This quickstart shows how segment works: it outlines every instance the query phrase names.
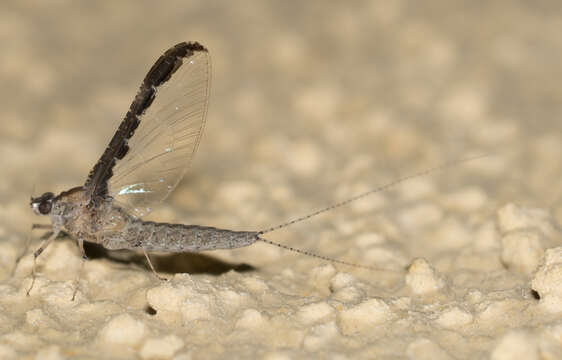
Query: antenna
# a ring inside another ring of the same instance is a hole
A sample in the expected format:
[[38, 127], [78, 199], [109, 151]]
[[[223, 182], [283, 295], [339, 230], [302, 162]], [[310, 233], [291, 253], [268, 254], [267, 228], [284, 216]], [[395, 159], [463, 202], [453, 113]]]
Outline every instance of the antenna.
[[488, 153], [448, 162], [402, 177], [370, 190], [347, 199], [325, 207], [311, 213], [288, 221], [261, 231], [257, 232], [256, 237], [258, 240], [271, 245], [304, 255], [347, 266], [377, 271], [393, 272], [395, 273], [400, 271], [385, 269], [373, 266], [358, 264], [335, 259], [308, 251], [299, 249], [271, 241], [260, 237], [260, 235], [273, 232], [278, 230], [309, 219], [316, 216], [329, 211], [346, 205], [375, 193], [388, 189], [401, 183], [406, 182], [415, 178], [428, 175], [435, 172], [442, 171], [461, 164], [494, 155], [493, 153]]
[[285, 245], [268, 240], [257, 236], [257, 240], [261, 241], [270, 245], [273, 245], [283, 249], [298, 253], [304, 255], [311, 257], [316, 258], [330, 262], [358, 268], [366, 269], [375, 271], [379, 271], [397, 273], [401, 273], [404, 271], [399, 271], [381, 268], [373, 266], [358, 264], [353, 263], [340, 260], [317, 254], [307, 251], [295, 248]]
[[316, 216], [329, 211], [349, 204], [353, 202], [368, 196], [388, 189], [404, 182], [436, 172], [445, 170], [449, 168], [457, 166], [464, 163], [491, 156], [494, 154], [488, 153], [465, 158], [458, 160], [443, 163], [439, 165], [399, 178], [380, 186], [342, 201], [330, 205], [308, 214], [288, 221], [272, 227], [262, 230], [257, 233], [258, 236], [278, 230], [309, 219]]

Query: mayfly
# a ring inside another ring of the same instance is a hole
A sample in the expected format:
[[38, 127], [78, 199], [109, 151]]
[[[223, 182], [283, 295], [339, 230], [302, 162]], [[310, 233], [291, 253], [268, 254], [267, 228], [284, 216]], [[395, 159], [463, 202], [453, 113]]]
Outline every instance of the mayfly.
[[294, 248], [265, 239], [263, 235], [305, 220], [387, 188], [414, 177], [474, 159], [470, 158], [453, 163], [449, 163], [402, 178], [362, 194], [276, 226], [260, 231], [235, 231], [205, 226], [161, 223], [141, 220], [143, 216], [150, 212], [151, 206], [165, 199], [182, 179], [198, 147], [204, 128], [209, 95], [210, 79], [210, 59], [206, 48], [195, 42], [182, 42], [167, 50], [149, 70], [124, 119], [104, 152], [89, 174], [84, 185], [76, 187], [55, 196], [51, 191], [30, 199], [30, 206], [37, 215], [50, 215], [51, 226], [36, 225], [35, 228], [51, 228], [51, 233], [34, 252], [33, 279], [27, 294], [31, 291], [35, 278], [36, 259], [62, 230], [75, 238], [82, 255], [82, 267], [86, 258], [83, 242], [97, 243], [108, 249], [138, 249], [142, 250], [152, 271], [158, 276], [147, 253], [151, 251], [178, 252], [195, 252], [207, 250], [240, 248], [260, 241], [306, 255], [345, 265], [380, 270], [373, 266], [354, 264]]

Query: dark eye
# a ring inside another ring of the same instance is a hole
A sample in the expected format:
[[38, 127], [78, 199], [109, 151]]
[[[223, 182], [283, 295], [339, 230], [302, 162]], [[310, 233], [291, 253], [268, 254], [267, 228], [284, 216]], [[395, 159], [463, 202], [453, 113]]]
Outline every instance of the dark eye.
[[46, 200], [42, 201], [41, 201], [38, 207], [39, 212], [44, 215], [45, 215], [49, 214], [51, 210], [52, 204], [50, 201], [44, 201]]

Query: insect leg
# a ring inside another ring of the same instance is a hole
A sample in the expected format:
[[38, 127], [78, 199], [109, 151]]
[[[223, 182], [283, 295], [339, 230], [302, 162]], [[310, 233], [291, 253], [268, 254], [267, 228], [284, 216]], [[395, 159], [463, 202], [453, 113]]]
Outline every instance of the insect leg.
[[148, 254], [144, 248], [142, 248], [144, 254], [152, 271], [157, 278], [163, 281], [167, 280], [167, 278], [163, 277], [156, 272], [150, 259]]
[[[24, 250], [20, 256], [16, 259], [16, 265], [26, 253], [28, 248], [31, 243], [32, 237], [32, 231], [36, 229], [45, 229], [52, 230], [52, 225], [50, 224], [32, 224], [28, 236], [25, 246]], [[52, 232], [48, 232], [42, 236], [42, 240], [46, 234], [49, 234], [49, 237]]]
[[[18, 265], [20, 260], [24, 257], [32, 241], [32, 231], [36, 229], [47, 229], [51, 230], [52, 229], [52, 225], [44, 224], [32, 224], [28, 234], [24, 248], [20, 255], [16, 258], [15, 263], [15, 265], [12, 271], [12, 277], [14, 273], [15, 273], [17, 265]], [[53, 233], [51, 232], [47, 232], [41, 238], [42, 240], [45, 236], [49, 236]]]
[[74, 301], [78, 289], [79, 283], [83, 270], [85, 262], [88, 259], [85, 252], [84, 247], [84, 240], [82, 239], [78, 239], [77, 241], [79, 246], [82, 257], [80, 267], [75, 281], [75, 285], [72, 298], [72, 301]]
[[40, 245], [33, 254], [34, 258], [33, 257], [32, 276], [32, 282], [30, 287], [27, 291], [26, 295], [29, 296], [30, 292], [32, 289], [34, 285], [36, 276], [36, 260], [37, 258], [49, 245], [58, 235], [60, 231], [61, 230], [55, 229], [54, 229], [52, 234], [46, 239], [43, 240]]

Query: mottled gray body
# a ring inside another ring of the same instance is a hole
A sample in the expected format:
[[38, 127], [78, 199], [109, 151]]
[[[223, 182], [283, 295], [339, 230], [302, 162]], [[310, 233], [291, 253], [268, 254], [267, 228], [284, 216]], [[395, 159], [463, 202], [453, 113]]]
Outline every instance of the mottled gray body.
[[51, 221], [57, 231], [63, 230], [77, 239], [79, 243], [85, 241], [99, 244], [108, 249], [141, 249], [148, 251], [185, 252], [189, 251], [194, 252], [206, 250], [229, 249], [247, 246], [258, 240], [258, 232], [234, 231], [205, 226], [162, 223], [140, 220], [131, 215], [124, 209], [116, 205], [110, 197], [100, 202], [95, 210], [89, 209], [87, 205], [87, 194], [82, 186], [63, 193], [53, 199], [52, 209], [50, 215]]
[[247, 246], [253, 243], [257, 240], [257, 232], [234, 231], [196, 225], [173, 224], [150, 222], [135, 220], [127, 225], [123, 232], [115, 234], [111, 236], [106, 236], [104, 240], [104, 247], [112, 249], [114, 245], [120, 246], [123, 241], [126, 244], [137, 244], [148, 251], [184, 252], [186, 251], [195, 252], [207, 250], [224, 249], [230, 249]]

